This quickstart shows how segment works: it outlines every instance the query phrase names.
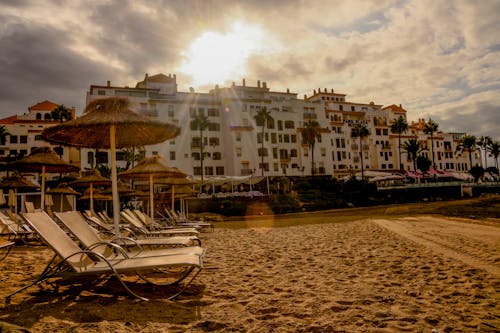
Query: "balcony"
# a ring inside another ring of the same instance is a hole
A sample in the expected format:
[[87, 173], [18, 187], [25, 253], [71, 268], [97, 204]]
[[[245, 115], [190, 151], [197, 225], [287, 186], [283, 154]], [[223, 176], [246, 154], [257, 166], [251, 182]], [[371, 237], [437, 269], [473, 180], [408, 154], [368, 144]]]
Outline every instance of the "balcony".
[[240, 172], [242, 176], [252, 175], [253, 173], [253, 169], [241, 169]]
[[351, 147], [352, 150], [358, 150], [359, 148], [358, 144], [352, 144]]
[[391, 144], [385, 144], [387, 145], [382, 145], [381, 149], [384, 150], [389, 150], [393, 147], [392, 146]]

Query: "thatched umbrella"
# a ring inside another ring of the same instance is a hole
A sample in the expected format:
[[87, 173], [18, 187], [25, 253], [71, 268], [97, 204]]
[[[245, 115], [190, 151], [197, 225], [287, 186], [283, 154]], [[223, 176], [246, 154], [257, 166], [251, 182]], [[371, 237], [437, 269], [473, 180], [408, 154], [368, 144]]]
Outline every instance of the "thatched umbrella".
[[40, 147], [33, 150], [31, 154], [11, 163], [11, 165], [19, 171], [30, 172], [37, 172], [41, 173], [41, 209], [45, 209], [45, 173], [62, 173], [79, 171], [80, 167], [66, 162], [61, 159], [57, 155], [52, 149], [51, 147]]
[[150, 215], [153, 220], [154, 218], [154, 207], [153, 184], [153, 178], [186, 178], [186, 174], [176, 168], [167, 166], [165, 160], [158, 155], [157, 155], [143, 159], [133, 168], [119, 174], [121, 178], [143, 179], [149, 179], [150, 205]]
[[90, 203], [90, 210], [93, 211], [93, 197], [92, 199], [93, 191], [93, 186], [108, 186], [111, 184], [111, 180], [102, 176], [98, 170], [95, 169], [91, 170], [82, 172], [82, 177], [76, 180], [70, 182], [69, 184], [78, 187], [89, 187]]
[[65, 183], [61, 183], [55, 188], [51, 189], [46, 192], [49, 194], [56, 194], [60, 195], [60, 210], [62, 213], [63, 205], [63, 199], [64, 195], [71, 195], [75, 196], [81, 194], [70, 187]]
[[21, 189], [22, 190], [37, 189], [40, 187], [32, 183], [25, 178], [18, 175], [12, 175], [14, 176], [5, 177], [0, 184], [0, 189], [10, 189], [9, 194], [9, 206], [14, 207], [14, 211], [17, 215], [17, 191]]
[[116, 231], [119, 235], [119, 201], [117, 185], [116, 152], [116, 148], [121, 148], [156, 144], [175, 137], [180, 133], [180, 129], [174, 125], [151, 120], [135, 113], [129, 109], [129, 101], [125, 98], [111, 97], [113, 98], [96, 99], [88, 104], [83, 115], [77, 119], [47, 128], [42, 133], [42, 137], [46, 140], [56, 144], [80, 147], [110, 149], [112, 178], [113, 216]]
[[[191, 185], [196, 183], [195, 181], [188, 179], [186, 174], [184, 174], [184, 177], [168, 177], [159, 179], [155, 182], [158, 184], [163, 184], [170, 185], [171, 187], [170, 191], [167, 192], [172, 194], [171, 195], [171, 205], [172, 209], [174, 209], [174, 205], [175, 195], [178, 190], [175, 186], [183, 186], [187, 187], [187, 185]], [[182, 206], [182, 202], [181, 200], [181, 204]]]

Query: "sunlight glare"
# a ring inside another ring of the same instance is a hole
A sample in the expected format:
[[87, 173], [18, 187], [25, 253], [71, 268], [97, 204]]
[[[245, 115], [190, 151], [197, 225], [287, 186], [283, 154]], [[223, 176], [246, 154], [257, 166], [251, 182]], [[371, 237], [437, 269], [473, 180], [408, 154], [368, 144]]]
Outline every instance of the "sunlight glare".
[[245, 75], [247, 58], [254, 53], [264, 52], [264, 32], [258, 27], [245, 25], [241, 23], [234, 23], [226, 33], [206, 32], [193, 41], [187, 51], [183, 52], [184, 62], [179, 68], [180, 71], [192, 77], [192, 85], [199, 86], [218, 83], [223, 83], [227, 80], [237, 77], [241, 77]]

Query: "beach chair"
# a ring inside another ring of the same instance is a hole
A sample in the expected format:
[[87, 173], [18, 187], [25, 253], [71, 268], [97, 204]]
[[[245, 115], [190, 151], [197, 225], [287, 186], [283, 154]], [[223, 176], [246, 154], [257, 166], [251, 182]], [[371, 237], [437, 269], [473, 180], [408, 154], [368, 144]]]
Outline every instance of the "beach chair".
[[203, 255], [189, 253], [161, 256], [130, 258], [123, 253], [123, 258], [115, 259], [108, 259], [99, 253], [88, 249], [82, 249], [44, 212], [38, 213], [23, 213], [24, 218], [55, 253], [53, 257], [38, 278], [29, 284], [13, 292], [6, 296], [6, 303], [9, 304], [12, 296], [34, 285], [38, 285], [52, 278], [84, 277], [88, 276], [93, 278], [87, 282], [94, 282], [96, 278], [103, 276], [109, 277], [114, 276], [129, 294], [139, 299], [147, 301], [148, 299], [131, 290], [120, 274], [136, 273], [141, 279], [148, 275], [147, 282], [162, 285], [155, 280], [149, 278], [150, 274], [172, 277], [172, 273], [168, 269], [180, 267], [192, 268], [193, 276], [179, 291], [169, 298], [176, 298], [190, 284], [203, 268]]
[[1, 242], [0, 243], [0, 260], [2, 260], [6, 258], [10, 252], [12, 248], [15, 243], [11, 241], [3, 241]]
[[200, 229], [201, 230], [207, 230], [213, 231], [215, 226], [211, 223], [203, 221], [194, 221], [190, 220], [186, 217], [176, 212], [165, 207], [165, 211], [168, 217], [168, 220], [172, 222], [172, 224], [176, 226], [191, 227], [195, 227]]
[[90, 217], [84, 216], [88, 221], [98, 229], [100, 234], [103, 234], [114, 241], [118, 242], [123, 246], [132, 247], [138, 245], [144, 247], [152, 248], [170, 246], [168, 247], [183, 246], [201, 246], [201, 240], [196, 236], [183, 236], [185, 235], [158, 237], [147, 237], [143, 235], [139, 235], [129, 228], [123, 225], [120, 225], [120, 235], [115, 235], [115, 229], [113, 225], [104, 222], [95, 216], [88, 218]]
[[204, 254], [204, 249], [198, 246], [178, 247], [174, 248], [158, 249], [146, 251], [143, 248], [136, 240], [128, 238], [117, 239], [112, 242], [100, 238], [98, 232], [88, 224], [83, 216], [77, 211], [69, 211], [65, 212], [55, 213], [56, 216], [80, 242], [85, 248], [95, 251], [100, 251], [100, 253], [107, 257], [112, 256], [116, 256], [120, 254], [117, 249], [121, 244], [123, 240], [135, 243], [138, 250], [132, 251], [128, 251], [126, 247], [118, 250], [126, 251], [129, 257], [138, 257], [158, 255], [166, 255], [184, 253], [192, 253], [200, 255]]
[[10, 212], [12, 214], [7, 214], [3, 211], [0, 211], [0, 226], [1, 234], [8, 237], [8, 240], [14, 241], [19, 240], [25, 244], [28, 244], [28, 240], [36, 238], [33, 232], [26, 224], [19, 221], [18, 217]]
[[126, 211], [121, 211], [120, 216], [131, 226], [134, 231], [136, 231], [142, 235], [149, 237], [169, 236], [178, 235], [191, 235], [198, 236], [199, 232], [194, 228], [174, 228], [158, 230], [154, 230], [152, 231], [145, 227], [139, 219], [135, 215], [127, 213]]

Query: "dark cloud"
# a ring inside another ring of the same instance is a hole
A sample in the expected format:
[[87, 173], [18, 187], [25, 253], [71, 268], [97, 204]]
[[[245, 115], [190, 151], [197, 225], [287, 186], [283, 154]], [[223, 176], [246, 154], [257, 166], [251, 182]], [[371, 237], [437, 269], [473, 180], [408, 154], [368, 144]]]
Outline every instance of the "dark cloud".
[[11, 33], [0, 36], [0, 43], [2, 50], [2, 56], [0, 56], [0, 101], [0, 112], [3, 117], [23, 110], [41, 100], [49, 99], [57, 103], [63, 103], [69, 106], [77, 106], [81, 108], [84, 104], [86, 90], [90, 81], [113, 75], [108, 68], [84, 59], [65, 47], [69, 41], [67, 36], [49, 28], [32, 24], [28, 25], [15, 20], [7, 19], [7, 24], [16, 26]]

